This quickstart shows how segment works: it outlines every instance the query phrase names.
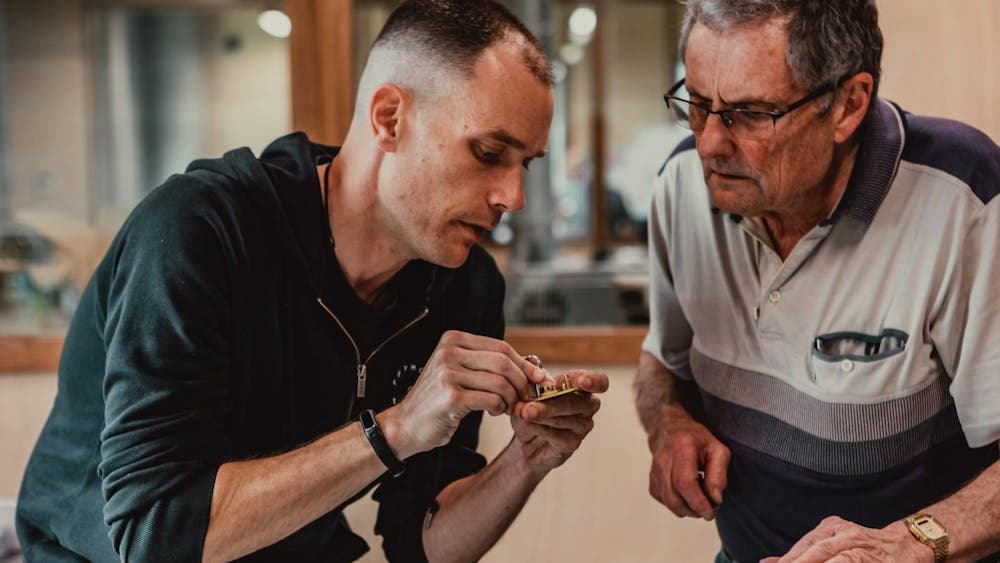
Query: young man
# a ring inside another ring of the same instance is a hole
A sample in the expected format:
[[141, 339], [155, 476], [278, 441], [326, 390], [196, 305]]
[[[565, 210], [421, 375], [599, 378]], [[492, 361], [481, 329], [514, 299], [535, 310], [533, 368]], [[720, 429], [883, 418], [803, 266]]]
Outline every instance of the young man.
[[[194, 162], [184, 175], [174, 176], [141, 203], [122, 229], [86, 291], [65, 343], [56, 403], [27, 469], [18, 504], [18, 531], [28, 561], [162, 560], [345, 561], [358, 558], [368, 547], [351, 532], [340, 510], [379, 483], [375, 498], [381, 503], [377, 526], [390, 560], [476, 560], [500, 537], [543, 476], [570, 456], [590, 429], [600, 401], [587, 393], [529, 405], [529, 387], [546, 376], [503, 341], [503, 280], [490, 257], [476, 244], [502, 215], [523, 207], [522, 168], [544, 153], [553, 105], [548, 65], [536, 40], [512, 14], [491, 0], [414, 0], [394, 11], [370, 52], [349, 134], [340, 149], [313, 144], [300, 133], [277, 140], [258, 159], [244, 148], [217, 160]], [[516, 437], [489, 466], [475, 451], [481, 411], [510, 415]], [[570, 374], [575, 384], [592, 393], [607, 389], [605, 375], [583, 371]]]
[[650, 222], [652, 319], [636, 382], [637, 402], [653, 454], [649, 492], [677, 515], [715, 519], [723, 545], [718, 561], [752, 562], [779, 555], [782, 562], [975, 560], [1000, 551], [1000, 409], [999, 294], [993, 289], [999, 268], [1000, 149], [982, 133], [958, 123], [912, 115], [877, 97], [882, 41], [873, 0], [691, 0], [681, 45], [688, 75], [667, 97], [668, 105], [695, 135], [667, 160], [654, 199]]

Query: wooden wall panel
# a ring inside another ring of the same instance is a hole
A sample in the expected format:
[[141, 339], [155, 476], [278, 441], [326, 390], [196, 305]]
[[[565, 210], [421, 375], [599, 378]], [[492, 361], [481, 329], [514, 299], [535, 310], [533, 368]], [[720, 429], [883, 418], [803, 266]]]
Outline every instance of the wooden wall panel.
[[993, 0], [879, 0], [880, 23], [885, 39], [881, 95], [900, 104], [904, 109], [916, 113], [957, 119], [984, 131], [996, 142], [1000, 142], [1000, 42], [996, 38], [995, 29], [1000, 20], [1000, 2]]
[[294, 129], [305, 131], [313, 141], [336, 145], [342, 144], [348, 130], [353, 109], [354, 91], [352, 68], [352, 0], [286, 0], [286, 9], [292, 21], [292, 32], [290, 38], [290, 59], [292, 86], [292, 121]]

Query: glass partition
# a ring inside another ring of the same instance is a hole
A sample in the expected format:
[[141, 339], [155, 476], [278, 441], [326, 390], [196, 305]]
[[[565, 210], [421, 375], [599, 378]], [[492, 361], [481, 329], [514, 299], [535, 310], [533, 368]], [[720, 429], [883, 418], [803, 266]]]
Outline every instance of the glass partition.
[[[547, 158], [532, 165], [526, 177], [527, 207], [519, 213], [506, 216], [487, 244], [508, 278], [507, 320], [510, 325], [639, 324], [647, 323], [645, 230], [652, 181], [667, 155], [688, 133], [672, 124], [661, 97], [680, 73], [676, 49], [683, 7], [671, 0], [640, 0], [586, 3], [564, 1], [506, 0], [506, 4], [522, 18], [544, 44], [554, 65], [556, 106]], [[368, 48], [395, 2], [378, 0], [355, 1], [355, 74], [363, 67]]]
[[[257, 151], [291, 128], [289, 49], [280, 18], [262, 23], [262, 14], [282, 4], [237, 0], [91, 0], [7, 0], [0, 11], [0, 236], [0, 333], [61, 332], [83, 286], [122, 220], [146, 193], [195, 158], [218, 156], [228, 149], [246, 145]], [[554, 63], [556, 106], [548, 157], [533, 165], [526, 180], [528, 205], [524, 211], [506, 218], [487, 243], [508, 278], [507, 314], [510, 325], [639, 324], [646, 322], [645, 222], [652, 180], [666, 156], [686, 133], [672, 125], [660, 98], [679, 73], [676, 49], [682, 7], [671, 0], [639, 0], [585, 3], [563, 1], [507, 0], [507, 4], [537, 33]], [[389, 0], [355, 0], [352, 14], [355, 82], [371, 43], [396, 2]]]
[[240, 145], [259, 151], [272, 139], [289, 131], [291, 121], [287, 39], [259, 18], [269, 5], [252, 2], [103, 2], [7, 0], [2, 5], [0, 64], [0, 334], [62, 332], [83, 286], [121, 222], [144, 195], [196, 158], [217, 156]]

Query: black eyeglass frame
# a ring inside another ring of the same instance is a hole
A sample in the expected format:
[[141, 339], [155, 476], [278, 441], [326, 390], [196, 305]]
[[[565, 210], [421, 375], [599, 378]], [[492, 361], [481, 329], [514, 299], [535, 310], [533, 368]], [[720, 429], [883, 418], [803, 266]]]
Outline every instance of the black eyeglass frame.
[[775, 127], [778, 119], [816, 99], [839, 88], [851, 75], [847, 75], [834, 83], [826, 85], [811, 92], [801, 99], [789, 105], [783, 110], [766, 111], [741, 108], [730, 108], [718, 110], [713, 110], [710, 106], [673, 96], [685, 83], [686, 78], [683, 78], [670, 88], [663, 97], [668, 109], [671, 109], [670, 100], [677, 100], [706, 111], [706, 122], [712, 114], [718, 115], [724, 126], [729, 130], [734, 120], [726, 118], [728, 113], [740, 113], [752, 116], [769, 116], [772, 120], [772, 126]]

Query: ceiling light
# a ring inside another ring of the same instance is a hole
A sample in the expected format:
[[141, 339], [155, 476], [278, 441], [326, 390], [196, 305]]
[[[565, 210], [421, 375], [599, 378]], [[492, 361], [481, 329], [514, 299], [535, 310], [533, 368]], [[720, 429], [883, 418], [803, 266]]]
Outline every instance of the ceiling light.
[[286, 38], [290, 35], [292, 27], [290, 18], [283, 12], [279, 10], [267, 10], [261, 12], [257, 18], [257, 24], [263, 31], [272, 36], [278, 38]]
[[573, 10], [568, 20], [570, 34], [575, 42], [588, 43], [595, 30], [597, 23], [597, 15], [594, 9], [588, 6], [579, 6]]

